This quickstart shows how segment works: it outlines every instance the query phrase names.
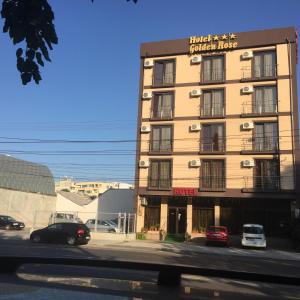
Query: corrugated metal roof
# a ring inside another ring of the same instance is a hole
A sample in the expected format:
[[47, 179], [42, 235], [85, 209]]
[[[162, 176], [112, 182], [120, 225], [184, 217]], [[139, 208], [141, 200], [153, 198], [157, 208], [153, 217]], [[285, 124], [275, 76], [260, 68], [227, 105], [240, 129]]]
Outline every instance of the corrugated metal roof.
[[15, 190], [34, 193], [38, 193], [48, 195], [55, 195], [55, 185], [53, 176], [51, 172], [48, 167], [43, 165], [14, 158], [9, 156], [4, 155], [0, 155], [0, 188], [12, 189]]

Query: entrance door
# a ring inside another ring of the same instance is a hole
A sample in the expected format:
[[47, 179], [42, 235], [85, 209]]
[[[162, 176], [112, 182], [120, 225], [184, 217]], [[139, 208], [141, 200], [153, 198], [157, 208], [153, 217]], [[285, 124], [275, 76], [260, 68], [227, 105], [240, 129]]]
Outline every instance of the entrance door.
[[168, 233], [171, 234], [184, 234], [186, 231], [186, 208], [169, 208], [168, 221]]

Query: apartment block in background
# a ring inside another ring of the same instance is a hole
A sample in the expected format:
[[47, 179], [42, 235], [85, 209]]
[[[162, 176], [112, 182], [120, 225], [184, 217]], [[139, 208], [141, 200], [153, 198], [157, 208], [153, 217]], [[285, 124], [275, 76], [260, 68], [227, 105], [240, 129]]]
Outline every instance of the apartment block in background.
[[243, 223], [256, 223], [264, 225], [267, 233], [271, 235], [283, 235], [296, 214], [299, 198], [300, 179], [296, 177], [299, 160], [296, 150], [299, 146], [298, 109], [296, 72], [297, 54], [297, 36], [295, 28], [285, 28], [237, 33], [211, 34], [204, 36], [194, 36], [184, 39], [146, 43], [141, 45], [140, 95], [138, 115], [136, 173], [136, 196], [137, 230], [159, 228], [164, 230], [169, 234], [189, 234], [193, 236], [201, 235], [209, 225], [223, 225], [228, 227], [231, 233], [238, 233]]

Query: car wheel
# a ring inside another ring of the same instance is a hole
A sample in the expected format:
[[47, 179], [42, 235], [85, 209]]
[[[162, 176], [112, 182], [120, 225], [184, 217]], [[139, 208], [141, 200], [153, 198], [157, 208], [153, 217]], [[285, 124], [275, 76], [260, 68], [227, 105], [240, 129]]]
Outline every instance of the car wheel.
[[115, 233], [116, 231], [113, 229], [111, 229], [107, 232], [111, 233]]
[[67, 244], [70, 245], [75, 245], [75, 243], [76, 241], [74, 237], [67, 237]]
[[31, 240], [36, 243], [39, 243], [41, 241], [41, 237], [38, 235], [34, 235]]
[[5, 228], [6, 230], [10, 230], [11, 228], [11, 226], [10, 225], [6, 225]]

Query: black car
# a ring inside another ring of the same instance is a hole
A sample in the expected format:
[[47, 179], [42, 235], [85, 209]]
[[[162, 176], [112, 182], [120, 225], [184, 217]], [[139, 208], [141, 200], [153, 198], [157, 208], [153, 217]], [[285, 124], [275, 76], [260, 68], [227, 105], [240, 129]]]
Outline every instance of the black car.
[[66, 243], [70, 245], [81, 244], [87, 244], [90, 239], [90, 231], [88, 227], [83, 224], [73, 223], [55, 223], [45, 228], [33, 231], [30, 236], [30, 240], [37, 243], [39, 242], [60, 243]]
[[17, 230], [21, 230], [25, 228], [25, 224], [22, 222], [17, 221], [13, 218], [9, 216], [4, 215], [0, 215], [0, 228], [3, 228], [7, 230], [15, 229]]

